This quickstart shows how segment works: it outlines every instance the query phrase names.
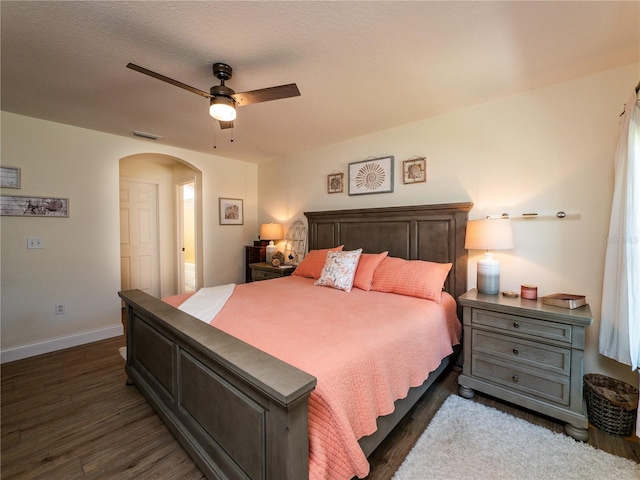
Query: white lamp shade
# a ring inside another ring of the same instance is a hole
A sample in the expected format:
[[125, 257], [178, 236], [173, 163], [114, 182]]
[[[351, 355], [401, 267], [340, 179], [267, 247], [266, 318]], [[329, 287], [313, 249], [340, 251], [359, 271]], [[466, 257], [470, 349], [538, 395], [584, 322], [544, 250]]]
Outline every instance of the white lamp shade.
[[489, 250], [514, 249], [514, 241], [510, 219], [488, 219], [474, 220], [468, 222], [466, 228], [465, 249]]
[[268, 224], [262, 224], [260, 231], [260, 240], [275, 240], [284, 238], [283, 228], [281, 224], [270, 223]]

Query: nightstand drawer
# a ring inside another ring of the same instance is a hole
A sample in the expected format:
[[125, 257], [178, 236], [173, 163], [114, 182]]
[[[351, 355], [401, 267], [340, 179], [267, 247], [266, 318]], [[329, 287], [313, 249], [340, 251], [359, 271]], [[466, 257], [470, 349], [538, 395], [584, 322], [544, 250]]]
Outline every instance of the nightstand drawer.
[[568, 324], [557, 323], [552, 321], [542, 320], [479, 309], [473, 309], [472, 319], [471, 320], [475, 327], [481, 326], [500, 331], [506, 331], [512, 334], [542, 338], [570, 344], [572, 340], [572, 326]]
[[253, 269], [252, 270], [252, 280], [255, 281], [267, 280], [270, 279], [277, 278], [274, 274], [263, 270]]
[[562, 405], [569, 405], [570, 397], [570, 377], [550, 373], [539, 369], [529, 368], [523, 365], [503, 365], [500, 359], [489, 356], [479, 355], [472, 355], [472, 361], [471, 372], [474, 377], [482, 378], [495, 384], [503, 386], [526, 395], [543, 399]]
[[571, 349], [535, 342], [528, 341], [518, 337], [498, 334], [474, 328], [472, 332], [472, 346], [473, 352], [489, 354], [504, 359], [504, 363], [516, 362], [525, 365], [563, 375], [570, 375], [571, 359]]
[[251, 271], [252, 281], [259, 281], [279, 278], [282, 277], [289, 276], [295, 271], [295, 266], [283, 268], [279, 267], [275, 267], [265, 262], [250, 264], [249, 267]]

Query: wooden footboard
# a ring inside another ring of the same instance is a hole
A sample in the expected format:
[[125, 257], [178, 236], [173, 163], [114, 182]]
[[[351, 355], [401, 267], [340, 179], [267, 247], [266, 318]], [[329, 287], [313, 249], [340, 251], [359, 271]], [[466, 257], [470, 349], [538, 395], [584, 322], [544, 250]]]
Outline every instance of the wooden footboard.
[[317, 383], [314, 377], [138, 290], [131, 290], [118, 293], [126, 305], [127, 356], [126, 371], [130, 381], [136, 385], [197, 464], [207, 478], [300, 480], [308, 478], [308, 398]]

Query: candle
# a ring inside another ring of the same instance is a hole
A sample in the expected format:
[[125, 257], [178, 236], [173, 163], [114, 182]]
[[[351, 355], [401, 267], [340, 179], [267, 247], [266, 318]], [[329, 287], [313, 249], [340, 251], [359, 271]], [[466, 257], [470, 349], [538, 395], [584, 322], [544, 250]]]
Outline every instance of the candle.
[[537, 286], [525, 284], [524, 284], [522, 285], [521, 286], [521, 298], [531, 300], [537, 300]]

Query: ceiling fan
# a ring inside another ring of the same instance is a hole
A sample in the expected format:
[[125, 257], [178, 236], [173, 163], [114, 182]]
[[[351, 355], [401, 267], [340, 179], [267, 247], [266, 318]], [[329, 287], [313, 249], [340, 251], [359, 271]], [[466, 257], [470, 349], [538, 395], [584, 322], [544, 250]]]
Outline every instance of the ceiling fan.
[[229, 65], [222, 63], [213, 63], [213, 74], [221, 83], [212, 87], [208, 93], [129, 62], [126, 67], [210, 99], [210, 115], [219, 121], [222, 129], [233, 128], [233, 121], [236, 117], [236, 107], [268, 101], [300, 96], [299, 89], [295, 83], [238, 93], [225, 85], [225, 81], [232, 78], [232, 69]]

